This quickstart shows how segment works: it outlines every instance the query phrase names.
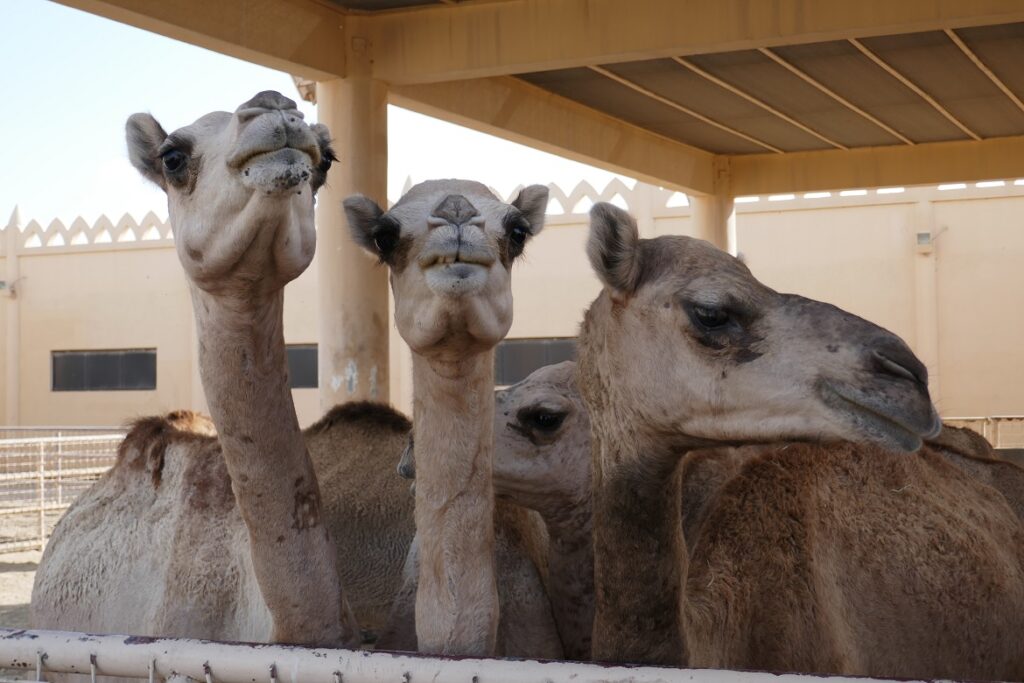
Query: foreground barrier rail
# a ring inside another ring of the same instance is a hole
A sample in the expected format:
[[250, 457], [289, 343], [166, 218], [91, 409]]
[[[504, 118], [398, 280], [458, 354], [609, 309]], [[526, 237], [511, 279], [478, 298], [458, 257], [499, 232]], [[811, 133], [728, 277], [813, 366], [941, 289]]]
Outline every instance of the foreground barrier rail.
[[[158, 679], [187, 677], [209, 683], [504, 683], [809, 683], [821, 682], [822, 676], [735, 671], [522, 660], [430, 657], [412, 654], [207, 641], [36, 630], [0, 629], [0, 667], [23, 669], [43, 681], [47, 672]], [[836, 676], [827, 678], [836, 683], [882, 680]]]

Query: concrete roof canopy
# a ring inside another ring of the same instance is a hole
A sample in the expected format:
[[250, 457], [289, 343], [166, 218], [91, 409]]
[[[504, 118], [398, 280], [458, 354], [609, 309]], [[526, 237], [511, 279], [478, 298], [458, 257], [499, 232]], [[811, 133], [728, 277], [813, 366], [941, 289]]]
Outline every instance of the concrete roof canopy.
[[239, 0], [211, 5], [200, 0], [60, 0], [67, 4], [294, 73], [312, 81], [345, 76], [353, 50], [370, 54], [369, 75], [386, 85], [390, 102], [669, 187], [700, 193], [754, 194], [1024, 176], [1024, 77], [1013, 67], [1024, 59], [1024, 3], [1019, 0], [923, 0], [843, 2], [796, 0], [774, 3], [691, 0]]

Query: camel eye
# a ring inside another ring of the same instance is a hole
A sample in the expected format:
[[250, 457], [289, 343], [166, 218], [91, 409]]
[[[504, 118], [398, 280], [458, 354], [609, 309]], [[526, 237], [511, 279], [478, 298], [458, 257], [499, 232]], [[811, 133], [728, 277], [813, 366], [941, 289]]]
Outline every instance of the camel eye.
[[566, 413], [553, 411], [541, 408], [539, 409], [526, 411], [518, 417], [523, 425], [536, 431], [550, 433], [556, 431], [563, 423], [567, 415]]
[[517, 258], [523, 251], [526, 242], [531, 235], [529, 225], [524, 219], [520, 218], [508, 226], [508, 252], [511, 259]]
[[387, 231], [382, 231], [374, 236], [374, 244], [378, 250], [383, 256], [391, 252], [397, 244], [397, 237], [393, 232]]
[[177, 174], [187, 166], [188, 159], [187, 155], [179, 150], [172, 149], [161, 156], [163, 166], [166, 172], [172, 174]]
[[399, 244], [400, 238], [400, 225], [393, 219], [384, 215], [372, 233], [373, 244], [383, 262], [387, 262]]
[[692, 318], [698, 326], [706, 330], [715, 330], [726, 326], [730, 321], [730, 315], [725, 309], [713, 307], [699, 306], [692, 306]]

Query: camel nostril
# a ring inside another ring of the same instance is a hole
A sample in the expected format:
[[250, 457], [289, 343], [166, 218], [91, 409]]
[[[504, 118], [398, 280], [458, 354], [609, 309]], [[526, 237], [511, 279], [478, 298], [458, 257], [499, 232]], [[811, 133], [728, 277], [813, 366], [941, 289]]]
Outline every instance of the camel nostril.
[[876, 349], [871, 351], [875, 367], [877, 371], [914, 382], [927, 388], [928, 381], [927, 368], [908, 350], [910, 349], [896, 348]]

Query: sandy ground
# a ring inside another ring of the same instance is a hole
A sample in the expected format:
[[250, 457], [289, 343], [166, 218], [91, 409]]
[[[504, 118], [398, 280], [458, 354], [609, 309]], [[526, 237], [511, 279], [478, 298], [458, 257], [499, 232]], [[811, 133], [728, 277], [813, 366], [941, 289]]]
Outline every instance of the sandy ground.
[[38, 550], [0, 555], [0, 627], [15, 628], [28, 628], [28, 611], [34, 577], [42, 553]]

